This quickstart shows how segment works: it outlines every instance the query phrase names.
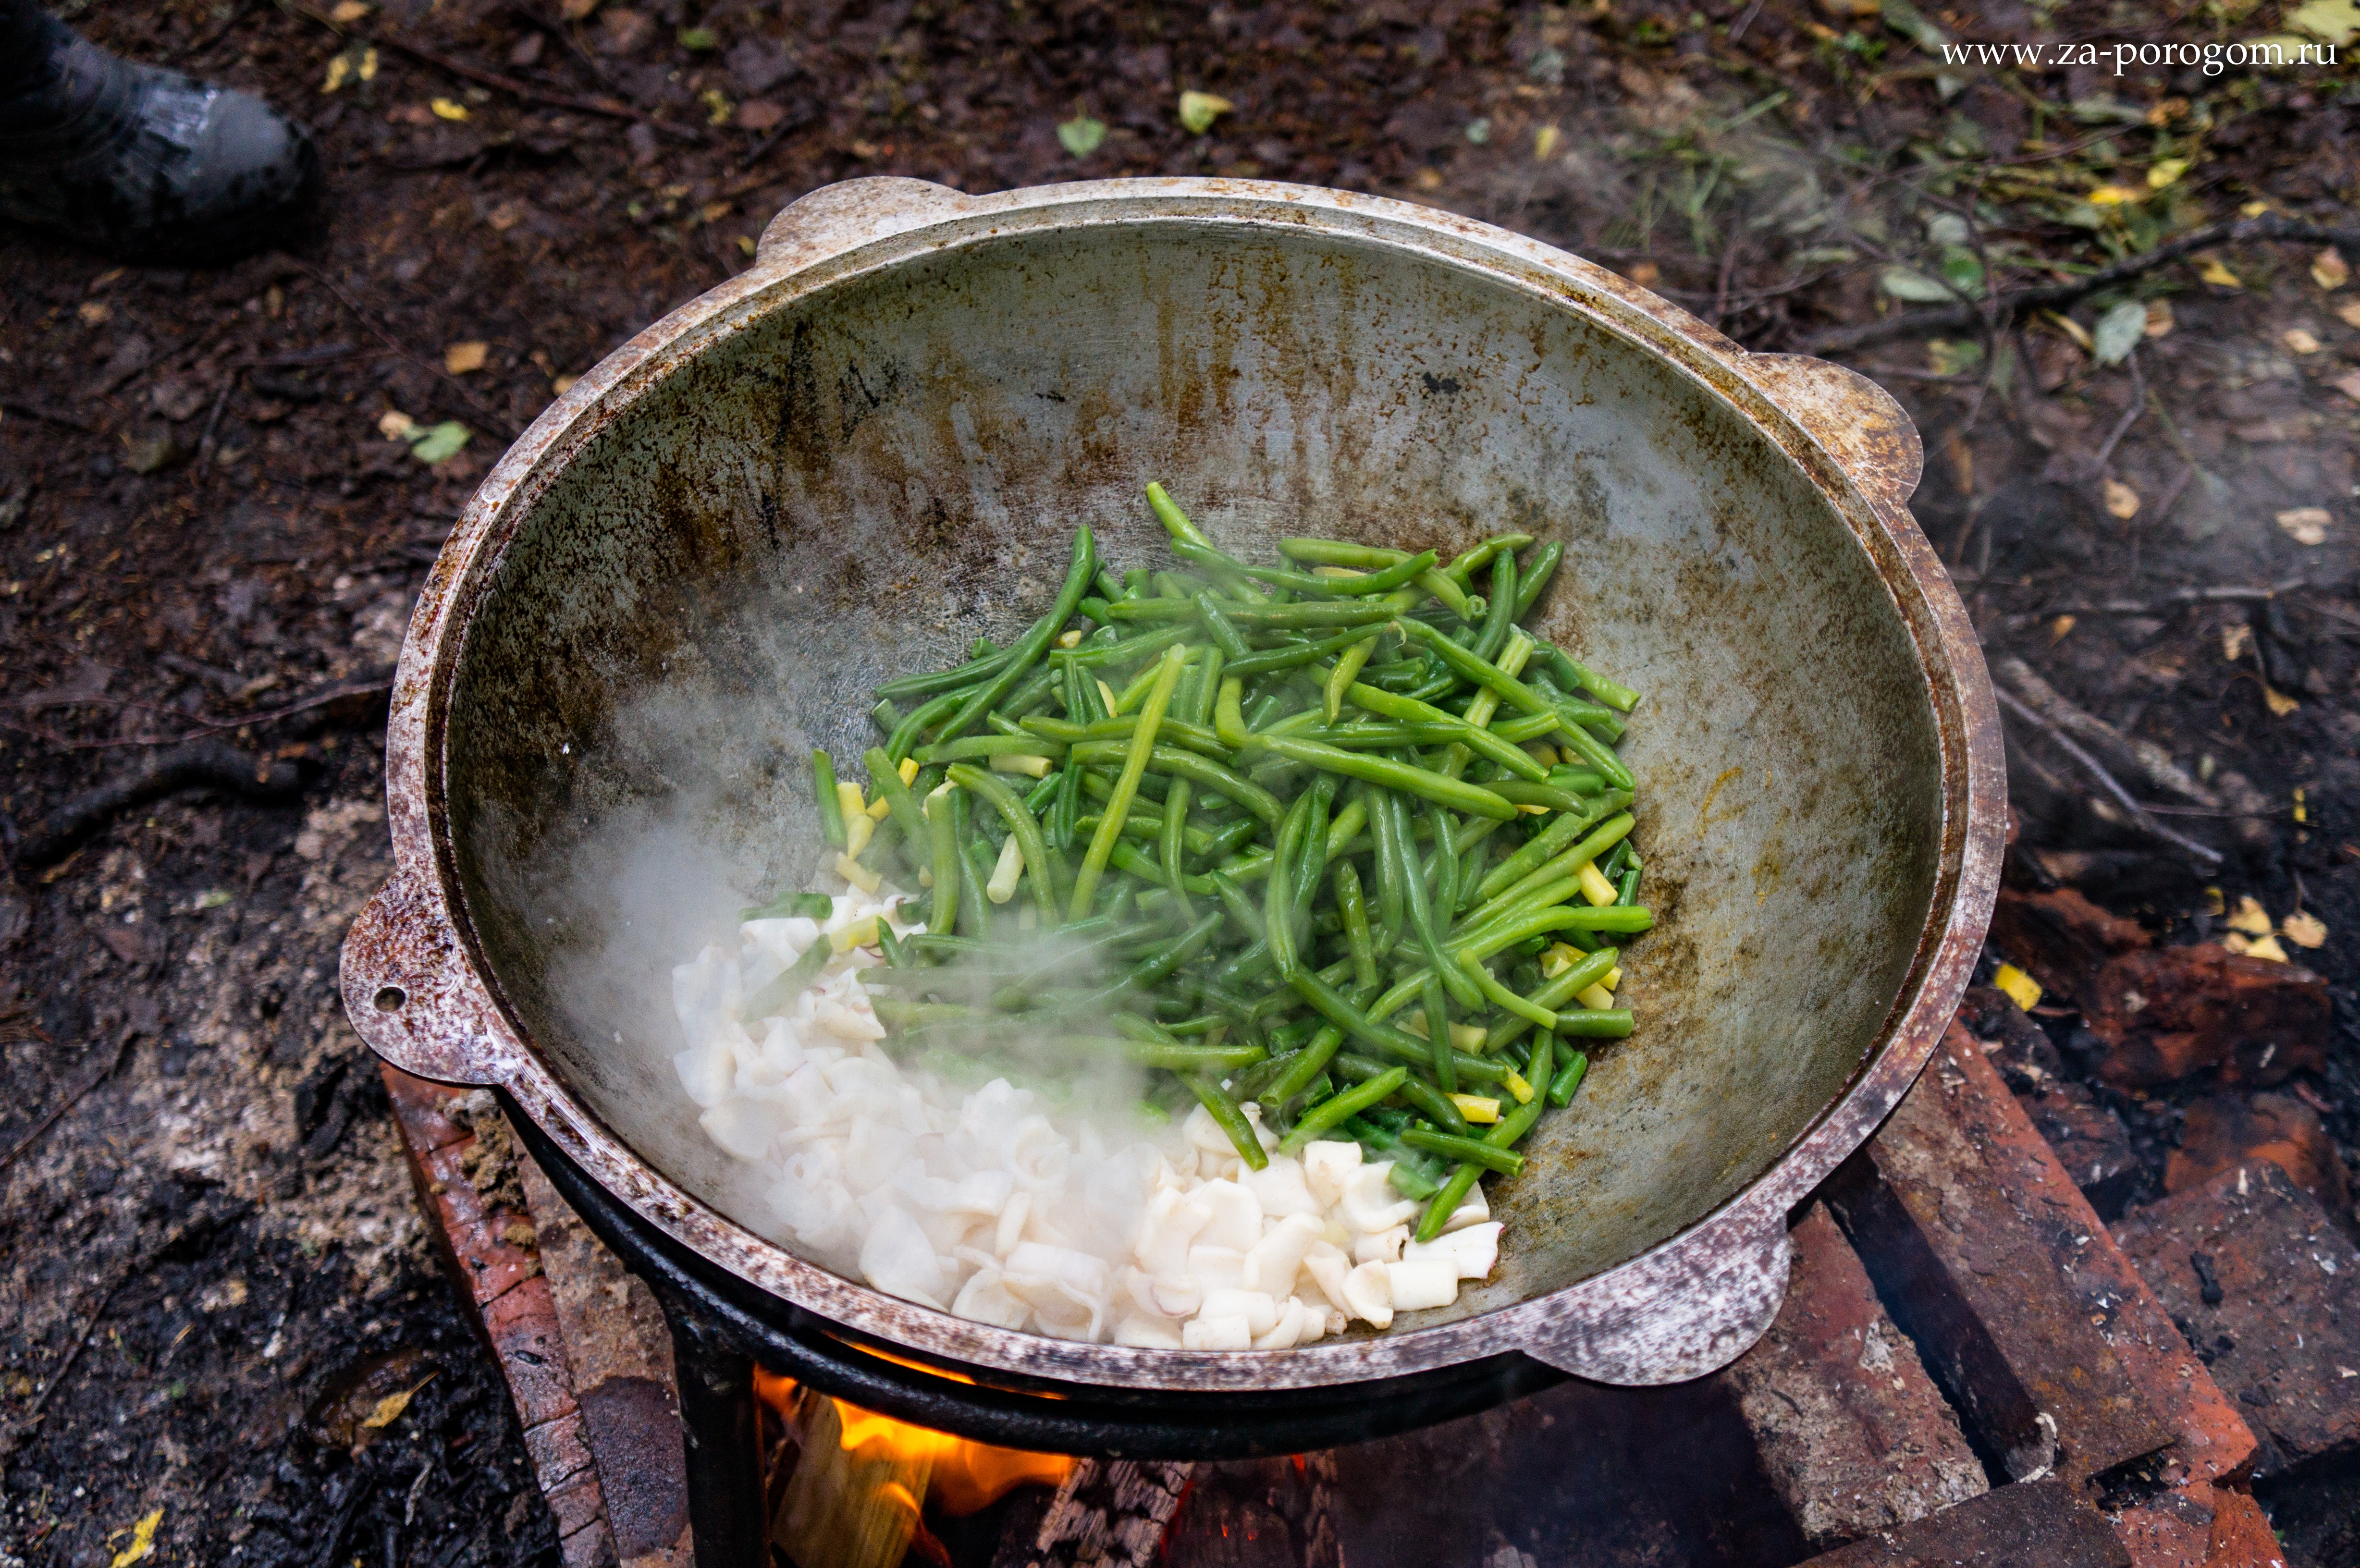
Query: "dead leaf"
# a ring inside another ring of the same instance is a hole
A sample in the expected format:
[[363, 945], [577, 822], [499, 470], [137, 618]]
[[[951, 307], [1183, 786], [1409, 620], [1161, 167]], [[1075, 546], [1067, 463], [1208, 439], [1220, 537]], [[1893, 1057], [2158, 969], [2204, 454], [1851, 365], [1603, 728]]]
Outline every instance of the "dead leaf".
[[568, 21], [580, 21], [589, 16], [597, 9], [600, 0], [561, 0], [559, 10], [563, 18]]
[[773, 101], [756, 99], [741, 103], [737, 109], [736, 122], [741, 128], [758, 132], [768, 131], [781, 123], [787, 115], [784, 106]]
[[390, 441], [406, 439], [416, 427], [416, 419], [399, 409], [388, 409], [377, 421], [377, 429], [384, 438]]
[[373, 7], [365, 0], [342, 0], [330, 14], [330, 19], [340, 27], [348, 27], [363, 19], [369, 15]]
[[2341, 288], [2349, 280], [2350, 271], [2348, 265], [2338, 250], [2331, 245], [2320, 251], [2311, 263], [2311, 275], [2321, 289], [2331, 291]]
[[1551, 124], [1543, 125], [1537, 129], [1535, 136], [1534, 155], [1536, 160], [1543, 161], [1549, 159], [1562, 144], [1563, 133], [1557, 125]]
[[2322, 345], [2317, 338], [2311, 332], [2300, 328], [2288, 329], [2281, 334], [2282, 341], [2290, 351], [2299, 355], [2307, 355], [2320, 352]]
[[1181, 93], [1177, 114], [1182, 126], [1193, 135], [1202, 135], [1208, 131], [1217, 118], [1235, 109], [1230, 100], [1217, 94], [1189, 90]]
[[2077, 617], [2070, 615], [2060, 615], [2052, 621], [2050, 627], [2050, 638], [2052, 645], [2062, 640], [2077, 625]]
[[2243, 953], [2248, 957], [2283, 964], [2290, 963], [2290, 959], [2273, 934], [2266, 934], [2246, 941]]
[[2202, 260], [2199, 270], [2201, 279], [2208, 285], [2229, 289], [2242, 289], [2243, 285], [2239, 278], [2216, 257], [2208, 257]]
[[428, 1377], [413, 1387], [387, 1395], [377, 1400], [367, 1416], [359, 1422], [361, 1429], [380, 1431], [391, 1425], [404, 1412], [415, 1395], [432, 1377], [431, 1372]]
[[436, 97], [430, 102], [429, 107], [434, 117], [452, 122], [465, 122], [471, 117], [470, 112], [465, 105], [449, 98]]
[[2333, 519], [2326, 508], [2312, 506], [2281, 511], [2276, 515], [2276, 522], [2281, 529], [2299, 543], [2308, 547], [2318, 547], [2325, 542], [2327, 528]]
[[2223, 634], [2223, 656], [2225, 661], [2234, 662], [2242, 657], [2251, 644], [2251, 627], [2244, 623], [2238, 623], [2226, 627]]
[[2177, 323], [2169, 300], [2157, 299], [2147, 302], [2144, 333], [2147, 338], [2159, 338], [2172, 332]]
[[452, 375], [465, 375], [480, 370], [487, 360], [488, 343], [478, 339], [453, 343], [447, 346], [444, 354], [444, 369]]
[[2360, 371], [2354, 371], [2334, 379], [2331, 384], [2335, 389], [2356, 403], [2360, 403]]
[[2267, 707], [2275, 717], [2284, 718], [2300, 710], [2300, 704], [2297, 700], [2264, 682], [2262, 688]]
[[129, 1545], [112, 1558], [111, 1568], [127, 1568], [149, 1556], [154, 1550], [154, 1539], [164, 1511], [160, 1506], [140, 1519], [130, 1530], [132, 1540]]
[[562, 396], [574, 385], [579, 378], [574, 375], [566, 374], [554, 376], [552, 382], [552, 393]]
[[2336, 315], [2346, 324], [2360, 329], [2360, 299], [2354, 299], [2344, 303], [2336, 307]]
[[103, 301], [86, 301], [79, 306], [77, 311], [79, 318], [84, 325], [93, 327], [103, 324], [111, 319], [111, 308]]
[[2271, 931], [2273, 923], [2261, 904], [2251, 896], [2241, 897], [2234, 912], [2227, 917], [2226, 923], [2231, 931], [2256, 936], [2267, 935]]
[[504, 233], [512, 228], [522, 220], [523, 212], [515, 203], [502, 202], [492, 209], [486, 216], [486, 222], [497, 232]]
[[2131, 485], [2118, 481], [2108, 480], [2103, 486], [2105, 508], [2109, 514], [2118, 519], [2127, 520], [2136, 515], [2141, 504], [2141, 497]]
[[2328, 933], [2327, 926], [2315, 916], [2306, 912], [2299, 911], [2289, 916], [2281, 924], [2281, 932], [2287, 939], [2306, 949], [2317, 949], [2322, 945]]
[[2085, 353], [2094, 352], [2094, 341], [2088, 330], [2070, 317], [2059, 312], [2044, 312], [2047, 319], [2059, 328]]
[[1628, 275], [1631, 280], [1643, 288], [1651, 288], [1660, 279], [1660, 267], [1651, 261], [1641, 261], [1633, 267]]

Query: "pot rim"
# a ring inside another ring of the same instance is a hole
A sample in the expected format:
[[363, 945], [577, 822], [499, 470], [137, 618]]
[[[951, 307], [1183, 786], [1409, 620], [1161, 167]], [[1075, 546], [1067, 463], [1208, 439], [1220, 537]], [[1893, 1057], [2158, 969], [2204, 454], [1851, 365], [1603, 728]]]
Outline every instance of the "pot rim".
[[[645, 328], [569, 388], [505, 454], [463, 511], [421, 591], [396, 673], [387, 738], [387, 799], [397, 869], [347, 938], [342, 986], [355, 1029], [380, 1055], [426, 1078], [497, 1085], [589, 1175], [662, 1233], [755, 1286], [856, 1333], [941, 1361], [1082, 1384], [1207, 1390], [1301, 1387], [1402, 1376], [1519, 1348], [1563, 1369], [1603, 1381], [1646, 1385], [1704, 1375], [1743, 1354], [1774, 1318], [1786, 1289], [1786, 1213], [1867, 1138], [1918, 1076], [1972, 974], [1996, 892], [2006, 819], [1998, 716], [1976, 637], [1946, 572], [1906, 507], [1922, 458], [1914, 427], [1885, 391], [1843, 367], [1790, 355], [1754, 354], [1684, 311], [1597, 265], [1491, 225], [1404, 201], [1265, 181], [1165, 178], [1043, 186], [975, 198], [912, 180], [862, 180], [821, 189], [784, 210], [766, 232], [753, 267]], [[1473, 272], [1578, 314], [1668, 364], [1786, 454], [1864, 548], [1909, 637], [1935, 717], [1941, 760], [1941, 844], [1935, 887], [1908, 973], [1877, 1038], [1842, 1092], [1744, 1190], [1638, 1256], [1554, 1292], [1438, 1325], [1273, 1352], [1192, 1352], [1087, 1345], [991, 1327], [889, 1296], [801, 1259], [691, 1196], [638, 1155], [565, 1087], [505, 1001], [467, 917], [447, 830], [442, 765], [452, 690], [471, 624], [517, 527], [573, 457], [676, 366], [813, 291], [936, 252], [1015, 234], [1144, 223], [1308, 228]]]

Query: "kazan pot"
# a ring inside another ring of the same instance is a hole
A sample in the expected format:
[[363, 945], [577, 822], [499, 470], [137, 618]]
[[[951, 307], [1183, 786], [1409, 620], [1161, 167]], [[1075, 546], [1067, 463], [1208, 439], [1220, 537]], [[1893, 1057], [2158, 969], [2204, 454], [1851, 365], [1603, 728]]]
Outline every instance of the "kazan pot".
[[[492, 1086], [637, 1261], [697, 1282], [706, 1317], [858, 1348], [860, 1360], [1099, 1410], [1364, 1407], [1384, 1387], [1516, 1391], [1509, 1364], [1632, 1386], [1698, 1377], [1741, 1355], [1775, 1316], [1788, 1272], [1786, 1214], [1866, 1138], [1918, 1074], [1971, 974], [1997, 885], [2005, 797], [1999, 726], [1975, 636], [1907, 505], [1923, 454], [1907, 418], [1875, 385], [1827, 362], [1750, 352], [1622, 277], [1526, 238], [1418, 205], [1272, 182], [1176, 179], [1087, 182], [972, 197], [918, 180], [867, 178], [813, 191], [770, 223], [749, 270], [649, 327], [573, 386], [504, 456], [453, 529], [412, 617], [393, 693], [386, 762], [396, 870], [347, 938], [341, 985], [357, 1030], [388, 1062], [428, 1079]], [[1566, 564], [1536, 613], [1545, 635], [1646, 694], [1625, 742], [1657, 922], [1629, 966], [1639, 1030], [1596, 1062], [1573, 1112], [1543, 1120], [1522, 1174], [1493, 1188], [1501, 1266], [1450, 1306], [1287, 1352], [1183, 1352], [1078, 1344], [989, 1327], [884, 1295], [771, 1241], [759, 1193], [703, 1135], [675, 1076], [667, 975], [746, 900], [809, 873], [820, 838], [804, 762], [814, 745], [851, 758], [874, 743], [866, 694], [891, 675], [956, 662], [978, 633], [1006, 640], [1053, 596], [1077, 522], [1114, 564], [1156, 561], [1164, 541], [1140, 493], [1159, 478], [1222, 547], [1253, 557], [1298, 532], [1452, 552], [1508, 526], [1567, 543]], [[954, 1431], [985, 1423], [880, 1382], [866, 1397]], [[1220, 1436], [1144, 1440], [1169, 1452], [1250, 1451], [1263, 1440], [1233, 1420]]]

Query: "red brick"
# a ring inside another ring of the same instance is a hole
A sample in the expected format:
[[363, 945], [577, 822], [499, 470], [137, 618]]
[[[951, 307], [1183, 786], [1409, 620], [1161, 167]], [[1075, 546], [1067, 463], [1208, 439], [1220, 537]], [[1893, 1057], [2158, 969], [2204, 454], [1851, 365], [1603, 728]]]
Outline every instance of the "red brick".
[[2286, 1555], [2259, 1505], [2246, 1493], [2224, 1490], [2215, 1495], [2215, 1509], [2204, 1568], [2287, 1568]]
[[468, 1138], [468, 1130], [451, 1119], [446, 1113], [448, 1105], [465, 1096], [471, 1091], [413, 1076], [387, 1062], [379, 1062], [380, 1069], [393, 1109], [406, 1143], [419, 1156]]
[[2017, 1476], [2054, 1471], [2077, 1482], [2167, 1447], [2175, 1435], [2118, 1359], [2053, 1252], [2027, 1220], [2049, 1217], [2043, 1204], [2066, 1196], [2092, 1231], [2101, 1227], [1971, 1036], [1954, 1024], [1922, 1077], [1865, 1150], [1830, 1185], [1830, 1199], [1879, 1283], [1882, 1296], [1936, 1367], [1965, 1421]]
[[2352, 1230], [2352, 1200], [2344, 1167], [2333, 1141], [2312, 1108], [2292, 1096], [2264, 1093], [2246, 1099], [2233, 1095], [2215, 1096], [2190, 1106], [2182, 1127], [2180, 1147], [2167, 1159], [2166, 1191], [2175, 1193], [2197, 1186], [2236, 1166], [2267, 1160], [2285, 1171], [2298, 1186], [2311, 1193], [2348, 1235]]
[[554, 1310], [546, 1280], [535, 1279], [524, 1281], [483, 1308], [483, 1325], [518, 1408], [520, 1423], [527, 1428], [575, 1414], [577, 1409]]
[[1810, 1559], [1801, 1568], [2128, 1568], [2132, 1561], [2103, 1516], [2061, 1482], [2043, 1481], [2002, 1487], [1920, 1520]]
[[596, 1477], [593, 1474], [545, 1495], [555, 1522], [567, 1568], [587, 1568], [596, 1563], [613, 1564], [615, 1558], [604, 1524], [603, 1504]]
[[466, 1289], [479, 1306], [493, 1301], [541, 1271], [541, 1260], [536, 1247], [509, 1244], [504, 1234], [510, 1220], [520, 1217], [503, 1209], [486, 1212], [477, 1192], [464, 1172], [462, 1161], [475, 1142], [471, 1137], [429, 1152], [421, 1164], [430, 1182], [429, 1194]]
[[2108, 1047], [2100, 1073], [2117, 1087], [2150, 1087], [2176, 1081], [2207, 1068], [2217, 1068], [2222, 1083], [2271, 1084], [2298, 1070], [2322, 1070], [2333, 1009], [2324, 979], [2300, 965], [2243, 956], [2209, 944], [2132, 952], [2105, 965], [2081, 999], [2088, 1027]]
[[2236, 1390], [2243, 1414], [2267, 1439], [2264, 1466], [2272, 1473], [2360, 1448], [2360, 1254], [2312, 1199], [2273, 1164], [2258, 1161], [2131, 1213], [2119, 1225], [2121, 1241], [2193, 1345], [2209, 1358], [2218, 1386]]
[[592, 1469], [595, 1462], [585, 1439], [585, 1423], [579, 1410], [525, 1430], [524, 1436], [539, 1485], [545, 1493], [571, 1481]]
[[2137, 923], [2111, 915], [2070, 887], [2047, 893], [2003, 887], [1997, 898], [1988, 938], [1994, 948], [2040, 983], [2046, 991], [2076, 998], [2107, 963], [2125, 953], [2149, 946], [2152, 939]]
[[1719, 1376], [1732, 1391], [1755, 1442], [1765, 1472], [1808, 1541], [1820, 1548], [1908, 1522], [1988, 1490], [1983, 1470], [1912, 1346], [1881, 1306], [1861, 1261], [1822, 1205], [1814, 1203], [1789, 1233], [1795, 1255], [1787, 1294], [1777, 1318], [1761, 1342]]

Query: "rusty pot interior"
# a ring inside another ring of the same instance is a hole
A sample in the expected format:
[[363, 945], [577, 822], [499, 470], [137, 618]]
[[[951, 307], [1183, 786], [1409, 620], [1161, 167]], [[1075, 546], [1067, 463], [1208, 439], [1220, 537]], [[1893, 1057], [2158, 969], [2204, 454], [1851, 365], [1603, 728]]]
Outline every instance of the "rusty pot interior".
[[1077, 522], [1118, 567], [1164, 560], [1140, 486], [1159, 477], [1220, 543], [1261, 558], [1281, 534], [1312, 532], [1451, 551], [1507, 526], [1566, 541], [1569, 554], [1537, 617], [1549, 637], [1647, 694], [1627, 740], [1657, 929], [1631, 949], [1624, 993], [1642, 1027], [1597, 1062], [1574, 1112], [1544, 1122], [1524, 1175], [1493, 1189], [1507, 1243], [1493, 1279], [1405, 1326], [1453, 1320], [1556, 1290], [1633, 1257], [1695, 1223], [1759, 1177], [1837, 1099], [1899, 1013], [1938, 896], [1945, 810], [1936, 704], [1873, 528], [1704, 380], [1556, 292], [1416, 251], [1304, 225], [1173, 220], [1005, 225], [749, 298], [723, 328], [610, 398], [604, 423], [523, 489], [497, 558], [460, 589], [466, 626], [430, 760], [468, 935], [514, 1023], [578, 1100], [666, 1177], [759, 1234], [777, 1227], [702, 1132], [673, 1075], [668, 970], [727, 925], [737, 904], [809, 872], [818, 837], [805, 761], [814, 745], [847, 760], [875, 742], [867, 693], [882, 678], [953, 660], [978, 632], [1003, 638], [1046, 605]]

